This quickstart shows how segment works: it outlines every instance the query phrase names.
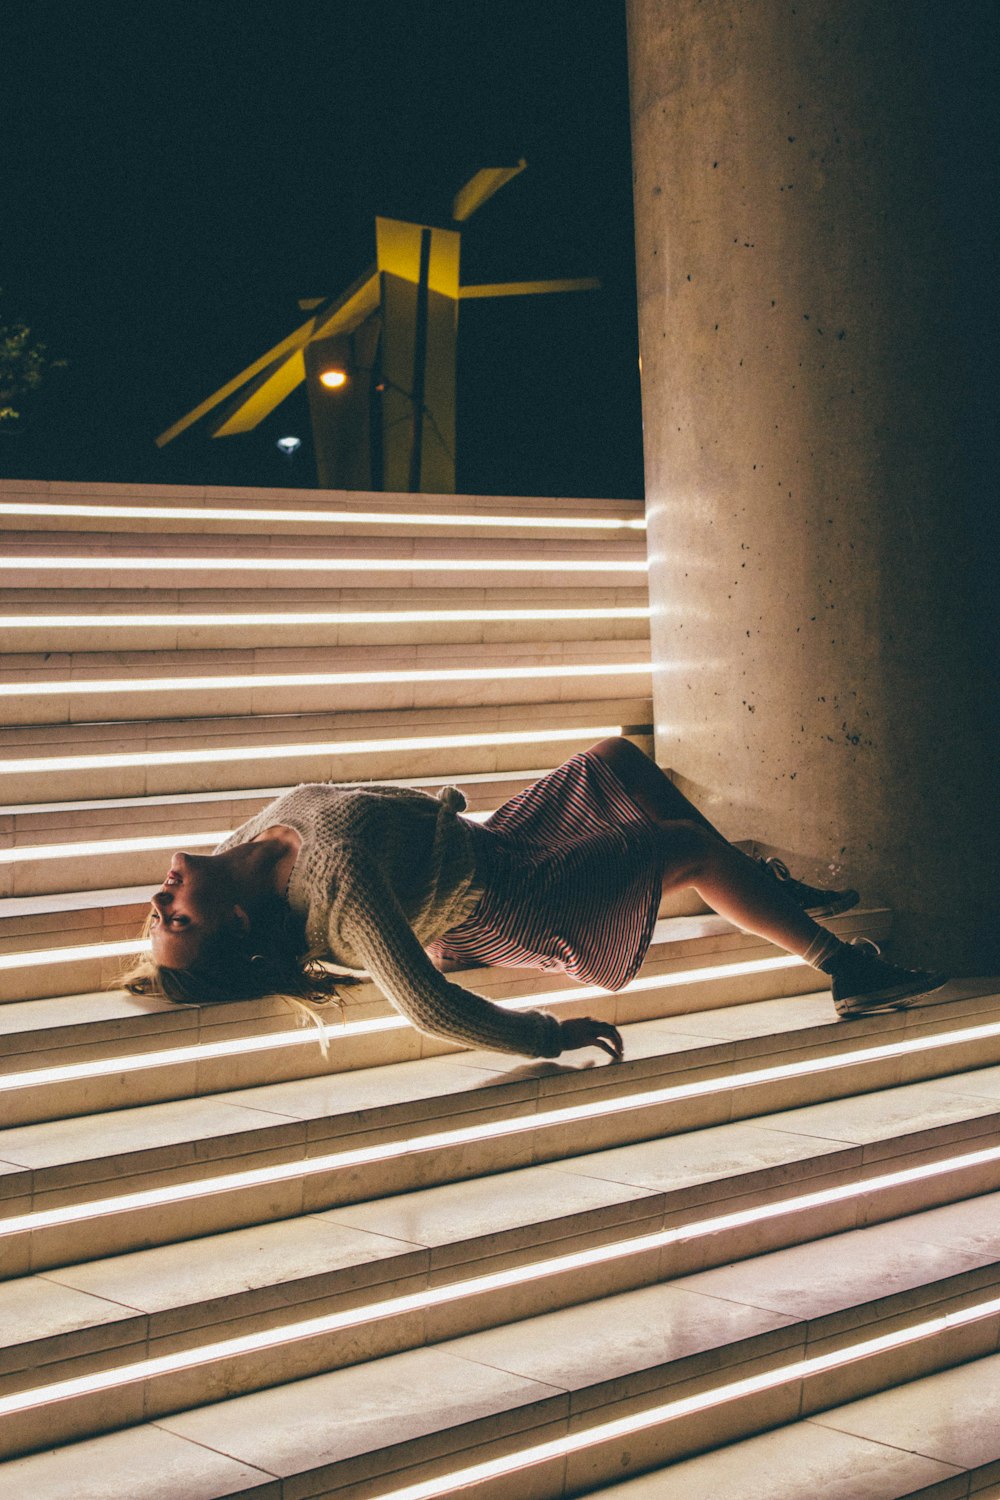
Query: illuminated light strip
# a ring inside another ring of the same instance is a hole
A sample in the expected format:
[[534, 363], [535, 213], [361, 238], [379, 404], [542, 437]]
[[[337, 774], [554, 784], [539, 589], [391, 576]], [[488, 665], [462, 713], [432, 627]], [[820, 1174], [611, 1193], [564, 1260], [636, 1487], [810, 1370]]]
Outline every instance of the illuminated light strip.
[[267, 1350], [420, 1311], [545, 1279], [626, 1259], [761, 1222], [800, 1213], [1000, 1161], [1000, 1145], [937, 1162], [813, 1192], [610, 1243], [392, 1297], [336, 1313], [322, 1315], [247, 1334], [22, 1391], [0, 1399], [0, 1417], [183, 1370], [191, 1370], [219, 1360]]
[[513, 527], [531, 529], [645, 530], [645, 518], [632, 518], [514, 515], [300, 510], [266, 510], [254, 508], [121, 506], [111, 505], [1, 502], [0, 515], [72, 516], [115, 519], [222, 520], [262, 520], [336, 524], [374, 524], [419, 526]]
[[687, 1101], [810, 1075], [816, 1076], [854, 1066], [1000, 1035], [1000, 1022], [931, 1037], [920, 1037], [897, 1043], [677, 1085], [481, 1123], [265, 1167], [230, 1172], [217, 1177], [132, 1192], [112, 1197], [27, 1213], [1, 1221], [0, 1238], [113, 1215], [285, 1182], [472, 1144], [513, 1137], [525, 1133]]
[[612, 607], [573, 608], [344, 611], [225, 613], [205, 613], [89, 615], [0, 615], [0, 629], [111, 627], [201, 627], [294, 626], [316, 624], [342, 625], [486, 622], [490, 623], [534, 621], [650, 619], [650, 607]]
[[[139, 836], [128, 838], [97, 839], [84, 842], [58, 844], [26, 845], [0, 850], [0, 865], [10, 865], [43, 860], [84, 858], [94, 855], [151, 852], [213, 846], [221, 842], [232, 830], [206, 831], [154, 836]], [[481, 822], [491, 815], [487, 812], [466, 812], [461, 815], [467, 820]]]
[[[0, 865], [11, 865], [42, 860], [72, 859], [97, 856], [185, 849], [196, 847], [211, 847], [221, 842], [233, 830], [225, 829], [216, 831], [124, 838], [96, 839], [85, 842], [37, 845], [23, 845], [0, 850]], [[467, 820], [481, 822], [491, 814], [484, 812], [466, 812], [462, 816]]]
[[418, 1482], [373, 1496], [373, 1500], [432, 1500], [457, 1494], [460, 1490], [508, 1475], [688, 1416], [796, 1381], [804, 1380], [850, 1363], [912, 1344], [995, 1315], [1000, 1309], [1000, 1297], [949, 1314], [945, 1314], [826, 1354], [803, 1358], [781, 1367], [710, 1389], [693, 1396], [677, 1398], [642, 1412], [604, 1422], [497, 1459], [474, 1464], [435, 1479]]
[[212, 832], [182, 833], [168, 835], [100, 840], [72, 843], [23, 846], [0, 850], [0, 865], [5, 865], [56, 859], [74, 859], [97, 855], [149, 852], [184, 849], [190, 847], [214, 846], [226, 838], [231, 830], [217, 830]]
[[358, 556], [342, 558], [277, 556], [272, 558], [250, 557], [240, 558], [191, 556], [89, 556], [0, 556], [0, 569], [18, 570], [157, 571], [368, 571], [398, 571], [557, 572], [646, 573], [646, 560], [572, 559], [396, 558], [382, 559]]
[[148, 942], [141, 939], [124, 940], [82, 945], [57, 949], [43, 949], [13, 953], [0, 954], [0, 971], [10, 971], [33, 967], [41, 963], [83, 962], [92, 959], [120, 957], [139, 953], [148, 950]]
[[499, 662], [494, 666], [483, 668], [400, 669], [315, 673], [267, 673], [209, 677], [74, 679], [51, 682], [0, 682], [0, 698], [116, 693], [184, 692], [282, 687], [340, 687], [358, 685], [383, 685], [408, 683], [566, 679], [652, 673], [650, 662], [586, 663], [558, 664], [539, 666], [509, 666]]
[[[28, 1072], [0, 1075], [0, 1094], [24, 1088], [122, 1074], [175, 1064], [316, 1043], [315, 1029], [298, 1030], [239, 1038], [212, 1043], [200, 1042], [181, 1047], [62, 1065]], [[627, 996], [643, 991], [701, 982], [710, 978], [728, 978], [800, 965], [801, 960], [783, 955], [779, 957], [687, 970], [636, 979], [619, 994]], [[518, 1011], [538, 1004], [555, 1005], [608, 997], [609, 992], [596, 986], [573, 986], [568, 989], [529, 994], [495, 1002], [503, 1009]], [[361, 1021], [328, 1023], [318, 1016], [327, 1038], [336, 1041], [409, 1027], [410, 1023], [397, 1013]], [[140, 939], [126, 944], [92, 945], [89, 949], [41, 950], [44, 958], [49, 951], [76, 956], [100, 956], [119, 946], [130, 952], [141, 952], [147, 945]], [[40, 955], [35, 953], [0, 956], [0, 969], [25, 967]]]
[[507, 731], [410, 737], [374, 740], [308, 742], [288, 745], [234, 746], [226, 748], [45, 757], [0, 760], [0, 774], [35, 772], [42, 773], [90, 769], [168, 766], [302, 758], [317, 756], [532, 744], [582, 739], [595, 740], [622, 735], [623, 727], [619, 725], [526, 731]]

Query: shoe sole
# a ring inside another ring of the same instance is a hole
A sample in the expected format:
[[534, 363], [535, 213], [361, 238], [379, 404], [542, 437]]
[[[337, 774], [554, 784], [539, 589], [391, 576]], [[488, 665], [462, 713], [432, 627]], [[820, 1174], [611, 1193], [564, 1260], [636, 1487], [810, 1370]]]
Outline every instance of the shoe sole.
[[911, 1001], [935, 992], [948, 983], [948, 975], [929, 975], [930, 982], [917, 985], [901, 985], [857, 997], [855, 1001], [835, 1002], [838, 1015], [845, 1019], [883, 1012], [888, 1010], [907, 1008]]

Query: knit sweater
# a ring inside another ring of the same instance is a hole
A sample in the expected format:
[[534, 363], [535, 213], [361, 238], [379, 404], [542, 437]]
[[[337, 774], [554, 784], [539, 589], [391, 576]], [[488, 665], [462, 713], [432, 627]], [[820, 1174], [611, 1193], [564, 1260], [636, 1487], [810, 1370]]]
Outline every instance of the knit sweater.
[[476, 877], [475, 826], [457, 815], [467, 804], [457, 788], [445, 787], [437, 798], [409, 789], [387, 786], [342, 787], [335, 784], [304, 784], [284, 794], [228, 836], [215, 850], [216, 854], [249, 841], [273, 825], [284, 824], [298, 832], [302, 841], [286, 893], [290, 907], [304, 918], [309, 953], [348, 968], [366, 971], [399, 1011], [423, 1031], [462, 1043], [532, 1056], [557, 1056], [561, 1049], [558, 1020], [547, 1013], [533, 1010], [511, 1012], [447, 980], [433, 965], [423, 948], [471, 915], [484, 889]]

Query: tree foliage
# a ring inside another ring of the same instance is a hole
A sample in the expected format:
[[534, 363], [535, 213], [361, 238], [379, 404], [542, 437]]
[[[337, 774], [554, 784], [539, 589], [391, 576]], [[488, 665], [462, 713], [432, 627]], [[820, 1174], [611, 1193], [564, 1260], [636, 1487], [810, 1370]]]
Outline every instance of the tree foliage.
[[9, 428], [17, 424], [21, 417], [21, 405], [25, 397], [37, 390], [48, 370], [65, 366], [67, 362], [61, 359], [54, 360], [49, 357], [45, 343], [32, 339], [31, 328], [18, 318], [8, 322], [0, 320], [0, 426]]

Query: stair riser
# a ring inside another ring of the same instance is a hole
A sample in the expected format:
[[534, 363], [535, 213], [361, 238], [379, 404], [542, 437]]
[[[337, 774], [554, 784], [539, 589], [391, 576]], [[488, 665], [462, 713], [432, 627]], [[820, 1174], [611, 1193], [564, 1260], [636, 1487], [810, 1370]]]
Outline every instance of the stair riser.
[[624, 662], [613, 673], [560, 675], [557, 668], [541, 677], [518, 677], [516, 667], [496, 666], [497, 675], [488, 679], [386, 682], [372, 681], [314, 685], [217, 687], [187, 691], [176, 689], [46, 694], [13, 694], [0, 696], [0, 724], [13, 725], [87, 723], [96, 721], [165, 720], [309, 713], [354, 712], [490, 707], [500, 705], [545, 705], [558, 702], [584, 703], [606, 699], [610, 687], [625, 687], [636, 694], [652, 694], [651, 669], [633, 670]]
[[61, 569], [39, 566], [19, 566], [15, 573], [21, 590], [91, 589], [104, 591], [106, 597], [121, 587], [133, 591], [188, 589], [237, 591], [244, 602], [252, 601], [270, 590], [359, 588], [397, 591], [473, 589], [501, 583], [523, 590], [547, 590], [555, 586], [572, 586], [578, 593], [613, 586], [636, 586], [644, 582], [643, 572], [631, 564], [597, 560], [582, 568], [532, 566], [530, 561], [515, 569], [470, 565], [457, 567], [386, 567], [353, 565], [338, 557], [335, 565], [322, 565], [317, 559], [301, 558], [294, 568], [286, 565], [266, 568], [219, 564], [186, 568], [155, 562], [131, 569], [104, 567], [96, 557], [92, 566]]
[[[286, 784], [212, 797], [123, 799], [91, 802], [57, 802], [0, 809], [0, 849], [58, 843], [170, 834], [174, 831], [236, 827], [290, 787]], [[494, 777], [487, 774], [476, 780], [466, 774], [461, 783], [470, 812], [491, 811], [545, 773], [540, 769]], [[405, 783], [436, 797], [449, 778], [437, 777]]]
[[[1000, 1059], [1000, 1044], [950, 1045], [911, 1058], [862, 1063], [753, 1087], [727, 1088], [691, 1099], [604, 1115], [581, 1124], [534, 1125], [513, 1135], [476, 1138], [458, 1145], [438, 1147], [247, 1188], [237, 1187], [146, 1208], [107, 1212], [67, 1224], [20, 1229], [0, 1239], [4, 1276], [15, 1276], [71, 1262], [350, 1204], [480, 1175], [509, 1170], [695, 1130], [934, 1077]], [[127, 1156], [81, 1163], [76, 1169], [14, 1173], [0, 1181], [8, 1195], [6, 1215], [16, 1215], [115, 1196], [111, 1185], [121, 1193], [200, 1181], [247, 1167], [245, 1148], [199, 1141], [194, 1149], [150, 1151], [133, 1161]], [[301, 1158], [303, 1127], [289, 1122], [254, 1140], [254, 1167]], [[314, 1122], [306, 1155], [314, 1157], [339, 1147], [336, 1135], [321, 1136], [319, 1125], [336, 1128], [333, 1122]], [[385, 1133], [341, 1135], [339, 1143], [353, 1149], [388, 1139]], [[454, 1122], [453, 1112], [434, 1121], [423, 1111], [420, 1130], [448, 1129]], [[477, 1125], [488, 1125], [500, 1107], [491, 1102], [475, 1116]], [[405, 1127], [401, 1119], [393, 1122], [391, 1140]]]
[[[454, 744], [428, 748], [393, 748], [394, 739], [448, 736], [446, 720], [414, 716], [416, 723], [393, 721], [390, 714], [380, 716], [378, 723], [346, 724], [329, 733], [322, 743], [386, 741], [387, 749], [333, 751], [311, 747], [317, 732], [304, 728], [301, 743], [292, 724], [285, 729], [281, 738], [303, 749], [276, 757], [250, 753], [274, 743], [269, 726], [262, 724], [259, 733], [225, 731], [226, 743], [238, 752], [246, 749], [246, 758], [169, 764], [10, 771], [0, 759], [0, 804], [19, 804], [61, 800], [253, 790], [265, 779], [292, 785], [305, 781], [417, 780], [422, 777], [520, 770], [526, 762], [555, 764], [592, 744], [596, 728], [649, 724], [651, 709], [648, 699], [601, 700], [592, 704], [548, 703], [518, 714], [530, 733], [540, 736], [525, 743]], [[147, 741], [144, 720], [126, 735], [107, 736], [102, 745], [94, 737], [75, 747], [81, 754], [170, 751], [177, 738], [166, 736]], [[468, 726], [453, 722], [452, 734], [519, 731], [515, 716], [495, 709], [477, 716]], [[70, 754], [69, 741], [64, 749], [56, 745], [7, 747], [7, 757]], [[571, 729], [575, 724], [582, 727], [572, 739], [546, 739], [547, 728]], [[647, 733], [628, 734], [644, 749], [652, 743]]]
[[0, 570], [21, 571], [9, 563], [16, 559], [72, 559], [74, 572], [81, 559], [93, 560], [95, 565], [110, 559], [199, 558], [234, 560], [279, 558], [369, 560], [403, 559], [436, 560], [546, 559], [606, 562], [613, 566], [633, 562], [646, 566], [645, 533], [621, 527], [612, 532], [582, 528], [580, 539], [562, 535], [559, 529], [523, 528], [506, 538], [493, 537], [493, 527], [418, 526], [397, 528], [395, 536], [382, 535], [382, 526], [343, 534], [335, 524], [296, 525], [286, 520], [277, 524], [285, 529], [271, 532], [265, 519], [226, 526], [187, 521], [161, 529], [154, 521], [134, 533], [129, 517], [107, 518], [90, 530], [4, 527]]
[[0, 499], [6, 502], [75, 505], [127, 505], [131, 507], [215, 507], [316, 509], [351, 512], [403, 512], [413, 515], [483, 513], [490, 515], [505, 513], [529, 516], [571, 514], [602, 517], [643, 518], [642, 502], [634, 499], [572, 498], [545, 496], [500, 496], [324, 489], [293, 487], [235, 487], [220, 485], [139, 484], [133, 483], [29, 480], [14, 478], [0, 480]]
[[[648, 651], [648, 622], [644, 617], [555, 619], [390, 621], [350, 623], [301, 623], [263, 616], [248, 624], [186, 624], [183, 613], [175, 610], [176, 618], [169, 624], [145, 623], [139, 618], [127, 625], [24, 626], [7, 632], [7, 650], [18, 655], [52, 652], [59, 654], [149, 652], [169, 653], [274, 651], [284, 648], [323, 651], [342, 649], [368, 650], [376, 646], [407, 648], [418, 646], [532, 642], [541, 639], [551, 642], [621, 641], [642, 643]], [[438, 601], [437, 609], [461, 608], [447, 601]], [[64, 614], [55, 600], [52, 613]], [[379, 607], [369, 601], [372, 613]], [[547, 607], [543, 598], [536, 607]]]

